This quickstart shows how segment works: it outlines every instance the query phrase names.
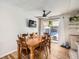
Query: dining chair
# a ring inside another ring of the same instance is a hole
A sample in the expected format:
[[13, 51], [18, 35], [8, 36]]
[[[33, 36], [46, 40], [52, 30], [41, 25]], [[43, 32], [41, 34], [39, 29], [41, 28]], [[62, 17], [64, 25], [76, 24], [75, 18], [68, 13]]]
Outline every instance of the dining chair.
[[[41, 47], [45, 53], [46, 58], [48, 58], [48, 53], [52, 51], [51, 50], [50, 42], [51, 38], [49, 34], [48, 36], [47, 32], [45, 37], [44, 35], [42, 38], [44, 40], [41, 44], [40, 43]], [[47, 36], [47, 37], [46, 38], [46, 36]], [[49, 52], [48, 51], [49, 49]]]
[[30, 51], [26, 42], [25, 38], [21, 37], [18, 37], [19, 39], [17, 42], [20, 47], [20, 51], [19, 52], [21, 53], [21, 57], [20, 55], [21, 59], [23, 57], [29, 58]]
[[49, 48], [49, 52], [51, 52], [51, 39], [50, 35], [48, 35], [47, 40], [47, 44], [45, 45]]
[[21, 59], [21, 54], [20, 56], [21, 52], [20, 48], [21, 44], [20, 40], [16, 40], [17, 42], [17, 47], [18, 55], [18, 59]]
[[32, 39], [33, 39], [34, 34], [32, 33], [30, 34], [28, 35], [30, 35], [29, 38]]
[[28, 32], [27, 34], [23, 33], [22, 36], [23, 37], [24, 37], [28, 36]]
[[47, 48], [46, 43], [47, 43], [45, 35], [44, 37], [43, 35], [41, 39], [43, 40], [43, 43], [42, 41], [36, 49], [37, 50], [39, 54], [39, 58], [37, 59], [42, 59], [45, 55], [46, 58], [43, 59], [46, 59], [47, 58]]
[[40, 58], [38, 59], [43, 59], [44, 56], [44, 59], [47, 59], [48, 57], [47, 46], [46, 45], [47, 41], [46, 40], [39, 44], [40, 46], [39, 50], [39, 54]]
[[38, 37], [37, 31], [36, 33], [34, 33], [33, 37], [36, 38]]

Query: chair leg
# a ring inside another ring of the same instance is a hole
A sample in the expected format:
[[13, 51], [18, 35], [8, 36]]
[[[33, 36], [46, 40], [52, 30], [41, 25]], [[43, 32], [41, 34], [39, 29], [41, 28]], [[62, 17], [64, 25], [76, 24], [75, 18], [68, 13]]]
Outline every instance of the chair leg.
[[46, 46], [46, 52], [45, 50], [46, 54], [45, 52], [46, 59], [48, 59], [48, 48]]
[[41, 52], [39, 52], [39, 58], [37, 59], [42, 59], [41, 56]]

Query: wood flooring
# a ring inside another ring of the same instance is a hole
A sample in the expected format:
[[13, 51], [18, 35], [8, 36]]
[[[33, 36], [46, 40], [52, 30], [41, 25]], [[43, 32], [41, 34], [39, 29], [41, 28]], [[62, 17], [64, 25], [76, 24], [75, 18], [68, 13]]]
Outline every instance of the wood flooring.
[[[53, 44], [52, 42], [51, 47], [51, 53], [49, 55], [48, 59], [70, 59], [69, 56], [69, 50], [61, 47], [57, 44]], [[15, 52], [13, 53], [8, 55], [2, 58], [0, 58], [1, 59], [17, 59], [17, 52]]]
[[61, 47], [59, 45], [55, 44], [51, 44], [51, 53], [50, 57], [52, 58], [49, 59], [70, 59], [69, 56], [69, 50]]

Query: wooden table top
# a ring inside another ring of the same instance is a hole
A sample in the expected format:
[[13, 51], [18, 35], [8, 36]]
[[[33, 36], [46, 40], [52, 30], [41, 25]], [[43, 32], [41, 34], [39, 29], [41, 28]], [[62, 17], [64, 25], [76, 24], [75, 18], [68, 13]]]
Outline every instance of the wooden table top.
[[44, 39], [43, 41], [41, 37], [39, 37], [37, 38], [30, 39], [26, 42], [28, 46], [34, 46], [44, 41]]

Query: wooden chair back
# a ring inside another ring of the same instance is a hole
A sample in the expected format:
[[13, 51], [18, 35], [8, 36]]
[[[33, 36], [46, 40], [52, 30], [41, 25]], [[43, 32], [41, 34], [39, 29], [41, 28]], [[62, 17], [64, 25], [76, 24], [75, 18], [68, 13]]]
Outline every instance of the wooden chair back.
[[28, 32], [27, 34], [24, 34], [26, 33], [22, 34], [22, 37], [26, 38], [28, 36]]
[[28, 44], [27, 46], [26, 39], [24, 37], [20, 37], [18, 36], [19, 41], [18, 39], [17, 42], [17, 43], [20, 48], [20, 50], [21, 54], [25, 56], [29, 54], [30, 52], [29, 48], [28, 50]]
[[28, 34], [30, 35], [29, 38], [32, 39], [33, 38], [33, 34], [31, 33], [32, 34]]

